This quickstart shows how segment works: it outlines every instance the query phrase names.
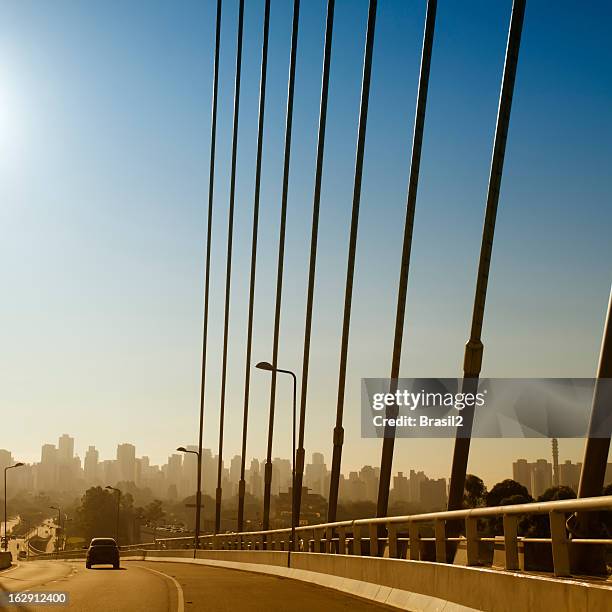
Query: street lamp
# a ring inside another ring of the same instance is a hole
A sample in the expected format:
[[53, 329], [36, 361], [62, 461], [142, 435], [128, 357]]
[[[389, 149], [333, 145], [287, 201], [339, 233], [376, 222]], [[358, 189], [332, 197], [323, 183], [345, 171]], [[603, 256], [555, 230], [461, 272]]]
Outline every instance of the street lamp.
[[292, 495], [291, 512], [292, 516], [291, 521], [291, 542], [290, 549], [295, 550], [295, 531], [297, 520], [295, 515], [296, 505], [296, 497], [297, 493], [295, 487], [295, 469], [296, 447], [296, 407], [297, 379], [295, 373], [289, 370], [279, 368], [274, 366], [268, 362], [263, 361], [256, 364], [255, 368], [266, 371], [289, 374], [293, 380], [293, 403], [292, 426]]
[[15, 465], [4, 467], [4, 550], [7, 551], [8, 549], [7, 519], [7, 471], [10, 469], [20, 467], [24, 465], [22, 462], [17, 462]]
[[122, 492], [118, 489], [109, 485], [104, 488], [117, 492], [117, 505], [116, 528], [116, 540], [118, 546], [119, 544], [119, 525], [120, 507], [120, 503]]
[[56, 539], [55, 543], [56, 553], [59, 552], [59, 540], [58, 529], [61, 529], [61, 510], [59, 506], [49, 506], [49, 508], [57, 511], [58, 513], [58, 517], [56, 533]]
[[[201, 501], [201, 492], [198, 488], [196, 495], [196, 508], [194, 547], [194, 559], [195, 557], [195, 551], [199, 546], [199, 520]], [[187, 453], [195, 454], [197, 458], [197, 465], [198, 473], [201, 469], [201, 462], [200, 455], [199, 451], [189, 450], [181, 445], [176, 450], [180, 452]]]

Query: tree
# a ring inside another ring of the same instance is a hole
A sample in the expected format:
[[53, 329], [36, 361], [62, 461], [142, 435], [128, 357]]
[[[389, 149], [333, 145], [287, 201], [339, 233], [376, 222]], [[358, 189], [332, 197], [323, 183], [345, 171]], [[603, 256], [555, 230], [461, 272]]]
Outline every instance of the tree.
[[[98, 486], [89, 488], [82, 497], [81, 502], [75, 512], [75, 517], [70, 530], [71, 535], [83, 537], [87, 541], [94, 537], [117, 537], [117, 492], [109, 491]], [[119, 513], [119, 540], [121, 545], [131, 543], [135, 530], [135, 521], [137, 513], [134, 507], [133, 498], [130, 493], [121, 494]]]
[[568, 499], [576, 499], [576, 494], [573, 489], [567, 486], [557, 486], [548, 488], [541, 496], [539, 496], [537, 501], [545, 502], [546, 501], [552, 501]]
[[157, 524], [164, 518], [166, 514], [163, 509], [161, 500], [156, 499], [151, 502], [144, 508], [143, 517], [148, 523]]
[[[490, 507], [503, 505], [523, 503], [530, 503], [534, 501], [526, 488], [519, 483], [511, 479], [506, 479], [496, 484], [486, 495], [486, 505]], [[512, 498], [512, 502], [509, 502], [510, 498]]]
[[482, 479], [472, 474], [468, 474], [466, 477], [464, 489], [464, 505], [469, 508], [484, 506], [486, 503], [487, 489]]
[[[528, 490], [521, 484], [511, 479], [506, 479], [494, 485], [494, 486], [486, 496], [486, 506], [493, 507], [507, 505], [513, 505], [534, 502], [533, 498], [529, 495]], [[503, 533], [503, 521], [501, 516], [488, 518], [488, 529], [491, 534], [499, 535]], [[522, 535], [529, 529], [530, 524], [527, 519], [522, 519], [519, 523], [518, 533]]]
[[98, 486], [87, 490], [81, 499], [81, 503], [76, 512], [75, 523], [74, 527], [87, 542], [94, 537], [115, 537], [116, 531], [116, 514], [117, 510], [115, 493]]

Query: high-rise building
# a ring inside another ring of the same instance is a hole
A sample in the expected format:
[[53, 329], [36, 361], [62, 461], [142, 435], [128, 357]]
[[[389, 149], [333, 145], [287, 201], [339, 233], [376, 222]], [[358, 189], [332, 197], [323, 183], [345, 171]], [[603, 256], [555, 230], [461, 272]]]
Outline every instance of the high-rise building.
[[419, 503], [421, 500], [421, 483], [427, 479], [426, 475], [423, 471], [415, 472], [414, 470], [410, 470], [409, 483], [409, 496], [408, 501], [414, 503]]
[[420, 483], [420, 502], [424, 511], [437, 511], [445, 509], [447, 504], [447, 492], [446, 479], [442, 478], [438, 479], [426, 479]]
[[135, 446], [128, 443], [118, 444], [117, 451], [117, 466], [120, 481], [131, 482], [136, 482], [136, 467]]
[[292, 485], [292, 472], [290, 460], [286, 459], [277, 458], [273, 458], [272, 467], [272, 494], [277, 495], [281, 492], [286, 492]]
[[166, 478], [168, 488], [169, 487], [175, 487], [178, 495], [179, 486], [182, 478], [183, 458], [183, 454], [173, 454], [168, 458]]
[[305, 465], [304, 481], [304, 485], [315, 494], [326, 496], [327, 494], [327, 486], [326, 488], [328, 472], [326, 464], [324, 462], [324, 457], [322, 453], [312, 453], [312, 463]]
[[104, 484], [113, 486], [117, 484], [121, 478], [120, 477], [118, 469], [118, 462], [113, 460], [105, 460], [101, 462], [100, 472]]
[[525, 459], [519, 459], [512, 464], [513, 472], [513, 480], [526, 487], [530, 495], [532, 494], [532, 488], [531, 475], [532, 471], [531, 464]]
[[74, 453], [74, 439], [67, 434], [63, 434], [59, 439], [58, 443], [57, 452], [57, 459], [58, 463], [63, 464], [72, 464], [72, 461]]
[[85, 481], [88, 486], [97, 483], [99, 474], [98, 473], [99, 453], [95, 447], [96, 446], [89, 446], [84, 458], [84, 475]]
[[202, 454], [202, 489], [204, 494], [214, 497], [216, 488], [217, 460], [216, 456], [213, 455], [211, 449], [203, 449]]
[[365, 501], [367, 497], [366, 483], [359, 477], [359, 473], [353, 470], [349, 475], [348, 479], [344, 480], [344, 491], [339, 491], [339, 497], [342, 499], [350, 502], [355, 501]]
[[241, 466], [241, 455], [236, 455], [231, 458], [229, 473], [229, 479], [231, 486], [231, 492], [233, 495], [238, 493], [238, 484], [240, 480]]
[[582, 467], [582, 463], [573, 464], [570, 460], [567, 460], [559, 465], [559, 484], [562, 486], [566, 486], [572, 488], [576, 493], [578, 490], [579, 481]]
[[257, 459], [253, 458], [251, 461], [248, 478], [249, 480], [249, 491], [254, 497], [261, 498], [263, 493], [262, 489], [262, 485], [263, 481], [260, 471], [260, 464]]
[[393, 477], [393, 486], [392, 495], [393, 501], [400, 502], [405, 502], [409, 501], [410, 497], [410, 490], [408, 477], [404, 476], [403, 472], [398, 472], [397, 476]]
[[543, 494], [548, 489], [552, 486], [552, 464], [544, 459], [539, 459], [533, 464], [532, 471], [532, 496], [536, 498]]
[[[182, 494], [186, 496], [195, 495], [197, 488], [197, 470], [198, 468], [197, 455], [191, 452], [192, 453], [185, 453], [183, 457], [182, 470], [182, 479], [183, 481]], [[189, 445], [185, 448], [190, 451], [197, 451], [198, 447], [195, 445]]]
[[380, 468], [367, 465], [362, 467], [361, 471], [359, 473], [359, 478], [365, 483], [366, 499], [370, 501], [374, 501], [377, 499], [378, 491]]
[[315, 465], [324, 465], [324, 456], [322, 453], [318, 452], [314, 452], [312, 455], [312, 464]]
[[[518, 459], [513, 465], [513, 479], [520, 484], [524, 485], [531, 496], [536, 498], [543, 494], [547, 489], [553, 486], [553, 465], [545, 459], [540, 459], [532, 463], [528, 462], [524, 459]], [[561, 470], [559, 470], [559, 477], [561, 482]]]
[[49, 444], [43, 444], [41, 451], [41, 460], [37, 472], [37, 488], [41, 490], [55, 489], [57, 482], [57, 477], [58, 453], [55, 445]]

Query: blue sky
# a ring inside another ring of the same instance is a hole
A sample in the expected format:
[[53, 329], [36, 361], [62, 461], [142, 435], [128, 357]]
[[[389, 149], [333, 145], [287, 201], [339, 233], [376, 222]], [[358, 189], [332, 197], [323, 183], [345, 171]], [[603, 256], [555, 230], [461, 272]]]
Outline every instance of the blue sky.
[[[63, 0], [52, 3], [3, 0], [0, 40], [0, 242], [3, 298], [0, 302], [0, 403], [21, 425], [0, 443], [22, 459], [35, 460], [41, 445], [68, 431], [76, 437], [78, 451], [96, 443], [104, 457], [114, 456], [116, 443], [131, 441], [154, 462], [163, 461], [175, 446], [196, 441], [215, 2], [138, 1], [94, 3]], [[610, 161], [612, 157], [612, 51], [607, 30], [612, 12], [607, 2], [575, 3], [528, 0], [501, 194], [485, 323], [483, 377], [593, 376], [611, 282], [612, 228]], [[511, 1], [439, 1], [409, 286], [402, 374], [406, 376], [459, 376], [469, 325], [490, 159]], [[425, 2], [379, 1], [351, 333], [346, 408], [345, 470], [379, 462], [380, 442], [359, 438], [360, 377], [388, 376], [407, 180]], [[330, 453], [337, 384], [339, 343], [367, 4], [364, 0], [338, 0], [336, 7], [306, 439], [307, 451]], [[308, 0], [301, 7], [282, 324], [279, 363], [300, 370], [325, 13], [324, 0]], [[239, 451], [263, 0], [246, 0], [238, 162], [225, 449], [227, 458]], [[270, 359], [291, 12], [289, 0], [272, 0], [253, 359]], [[216, 448], [218, 418], [237, 1], [225, 0], [223, 11], [205, 445]], [[474, 442], [470, 469], [490, 480], [508, 475], [513, 457], [549, 455], [546, 442]], [[423, 469], [436, 476], [448, 475], [451, 444], [402, 440], [397, 443], [395, 470]], [[270, 378], [254, 372], [248, 455], [264, 456]], [[289, 390], [279, 385], [276, 455], [289, 455]], [[582, 442], [561, 442], [561, 457], [579, 459]], [[486, 458], [494, 448], [500, 461]]]

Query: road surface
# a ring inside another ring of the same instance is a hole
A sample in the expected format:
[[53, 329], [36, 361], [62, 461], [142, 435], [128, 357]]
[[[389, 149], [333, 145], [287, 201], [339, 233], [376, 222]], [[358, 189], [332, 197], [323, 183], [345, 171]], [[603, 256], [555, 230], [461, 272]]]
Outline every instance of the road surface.
[[158, 562], [123, 561], [121, 571], [103, 567], [87, 570], [82, 562], [46, 561], [22, 562], [17, 568], [0, 573], [0, 596], [5, 597], [7, 592], [26, 591], [67, 591], [69, 598], [69, 605], [12, 605], [3, 609], [24, 612], [49, 612], [67, 610], [83, 612], [187, 612], [191, 611], [228, 612], [294, 611], [299, 612], [323, 611], [328, 612], [376, 612], [390, 609], [339, 592], [292, 580], [266, 575], [199, 565]]

